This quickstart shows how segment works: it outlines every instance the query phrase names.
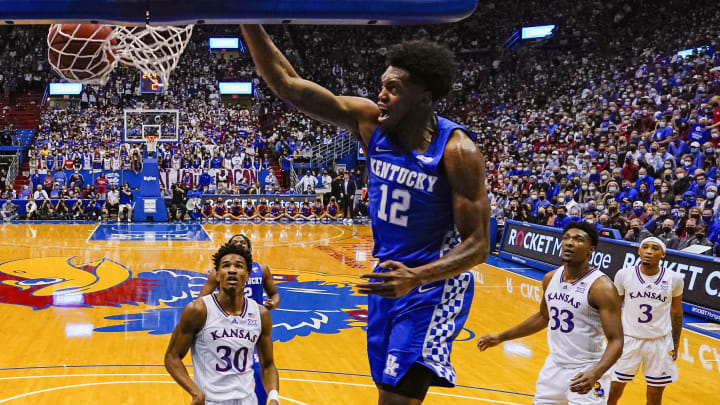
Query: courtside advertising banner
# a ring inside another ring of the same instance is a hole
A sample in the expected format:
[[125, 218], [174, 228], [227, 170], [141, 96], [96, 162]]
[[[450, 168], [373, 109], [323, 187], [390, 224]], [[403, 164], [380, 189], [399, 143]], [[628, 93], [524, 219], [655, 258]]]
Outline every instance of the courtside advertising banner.
[[[685, 281], [683, 301], [692, 305], [686, 307], [686, 311], [720, 322], [720, 259], [707, 256], [691, 254], [669, 249], [661, 265], [682, 275]], [[506, 220], [500, 247], [500, 256], [506, 259], [521, 263], [547, 271], [554, 269], [562, 265], [561, 254], [562, 229]], [[639, 264], [640, 260], [638, 253], [639, 243], [600, 238], [600, 242], [590, 261], [591, 266], [598, 268], [612, 278], [622, 268]]]

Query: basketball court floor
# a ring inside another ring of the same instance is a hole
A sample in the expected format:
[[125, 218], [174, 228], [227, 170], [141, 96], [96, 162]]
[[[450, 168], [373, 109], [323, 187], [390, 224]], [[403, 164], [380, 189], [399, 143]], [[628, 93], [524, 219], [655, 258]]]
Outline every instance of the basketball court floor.
[[[365, 351], [366, 298], [352, 292], [360, 274], [372, 269], [370, 226], [271, 224], [144, 225], [111, 224], [0, 224], [0, 311], [2, 318], [0, 361], [0, 404], [189, 404], [189, 397], [166, 373], [162, 363], [169, 337], [183, 307], [196, 296], [211, 266], [211, 254], [234, 233], [245, 233], [253, 240], [255, 261], [271, 265], [282, 299], [281, 307], [273, 311], [275, 352], [284, 404], [376, 404], [376, 392], [370, 377]], [[471, 314], [453, 349], [452, 360], [458, 371], [457, 389], [431, 389], [425, 404], [531, 404], [536, 376], [548, 352], [544, 332], [480, 353], [474, 346], [479, 335], [496, 332], [518, 323], [537, 309], [541, 292], [538, 272], [491, 257], [488, 263], [474, 268], [476, 291]], [[712, 325], [688, 318], [679, 358], [680, 381], [666, 390], [666, 404], [717, 404], [717, 385], [720, 380], [720, 342], [718, 332], [699, 331]], [[638, 378], [626, 391], [622, 404], [644, 404], [644, 382]]]

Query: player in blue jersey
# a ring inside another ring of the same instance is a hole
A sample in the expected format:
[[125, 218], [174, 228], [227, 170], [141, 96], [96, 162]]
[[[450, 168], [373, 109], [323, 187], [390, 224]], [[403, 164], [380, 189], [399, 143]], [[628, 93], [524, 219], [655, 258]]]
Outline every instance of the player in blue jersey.
[[[280, 296], [273, 280], [271, 270], [268, 265], [258, 263], [253, 261], [250, 274], [245, 284], [245, 295], [269, 310], [279, 307], [280, 302]], [[258, 399], [258, 404], [266, 404], [267, 396], [261, 378], [261, 368], [256, 355], [253, 365], [255, 372], [255, 393]], [[200, 297], [211, 294], [219, 286], [214, 269], [210, 274], [199, 295]], [[252, 252], [252, 244], [248, 237], [243, 234], [236, 234], [227, 242], [236, 244], [249, 251]], [[263, 299], [263, 292], [267, 295], [267, 299]]]
[[460, 125], [435, 115], [434, 103], [449, 93], [453, 80], [454, 66], [452, 53], [438, 45], [424, 41], [407, 42], [394, 46], [387, 54], [389, 65], [381, 77], [381, 90], [377, 103], [365, 98], [337, 96], [317, 84], [301, 78], [278, 49], [261, 26], [247, 25], [241, 28], [258, 71], [276, 95], [310, 116], [350, 130], [360, 140], [368, 160], [370, 214], [374, 240], [374, 255], [381, 261], [373, 274], [363, 276], [371, 280], [358, 285], [358, 291], [369, 295], [367, 342], [371, 374], [378, 388], [380, 405], [421, 403], [430, 385], [453, 386], [456, 380], [455, 371], [449, 360], [452, 343], [467, 319], [473, 292], [473, 276], [468, 270], [486, 259], [489, 251], [489, 227], [490, 207], [485, 184], [485, 165], [482, 153]]

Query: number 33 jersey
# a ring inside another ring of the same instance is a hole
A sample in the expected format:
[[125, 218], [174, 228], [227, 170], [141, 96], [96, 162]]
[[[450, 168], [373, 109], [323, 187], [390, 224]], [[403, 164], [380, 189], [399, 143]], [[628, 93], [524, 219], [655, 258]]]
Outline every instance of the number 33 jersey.
[[547, 338], [550, 351], [550, 356], [557, 365], [577, 367], [598, 363], [606, 347], [605, 338], [598, 310], [590, 305], [588, 297], [591, 286], [599, 278], [605, 276], [600, 270], [592, 269], [586, 275], [572, 283], [564, 282], [564, 265], [554, 272], [545, 292], [545, 298], [549, 316], [547, 331]]
[[410, 267], [425, 264], [436, 260], [459, 242], [459, 236], [454, 225], [451, 187], [442, 169], [442, 162], [447, 142], [455, 129], [466, 130], [460, 125], [441, 117], [437, 117], [437, 130], [426, 152], [405, 151], [392, 143], [390, 137], [377, 128], [371, 137], [366, 154], [368, 158], [368, 171], [369, 213], [374, 241], [373, 255], [381, 261], [388, 260], [399, 261]]
[[222, 309], [213, 293], [202, 298], [207, 310], [205, 325], [195, 336], [192, 344], [193, 376], [194, 381], [203, 392], [207, 401], [220, 402], [246, 398], [254, 395], [254, 372], [252, 367], [254, 360], [254, 348], [261, 334], [261, 324], [259, 307], [255, 301], [245, 297], [245, 309], [242, 315], [236, 316], [228, 314]]
[[670, 334], [672, 329], [670, 315], [672, 297], [682, 295], [684, 283], [681, 275], [661, 266], [659, 273], [651, 276], [642, 273], [638, 265], [624, 268], [617, 272], [614, 281], [620, 296], [624, 296], [624, 305], [622, 319], [624, 334], [632, 337], [644, 339], [652, 339], [662, 337]]

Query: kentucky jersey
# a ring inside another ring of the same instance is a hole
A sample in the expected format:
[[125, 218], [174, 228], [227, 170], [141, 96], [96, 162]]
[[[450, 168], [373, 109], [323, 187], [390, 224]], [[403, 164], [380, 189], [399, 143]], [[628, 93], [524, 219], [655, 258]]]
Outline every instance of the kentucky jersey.
[[247, 398], [254, 395], [253, 354], [255, 346], [261, 333], [261, 323], [259, 307], [255, 301], [245, 298], [245, 308], [241, 316], [228, 315], [220, 306], [214, 294], [201, 297], [208, 311], [204, 327], [195, 335], [192, 345], [192, 357], [195, 382], [205, 395], [206, 400], [216, 402]]
[[[393, 145], [385, 134], [376, 128], [368, 145], [369, 206], [374, 242], [373, 255], [381, 261], [396, 260], [411, 268], [437, 260], [460, 242], [460, 236], [455, 228], [450, 184], [440, 169], [446, 145], [453, 130], [464, 128], [438, 116], [438, 129], [426, 152], [404, 151]], [[435, 375], [429, 384], [450, 387], [456, 384], [456, 373], [450, 359], [453, 343], [468, 317], [474, 289], [472, 272], [467, 271], [455, 276], [419, 286], [397, 300], [373, 295], [368, 296], [367, 347], [372, 379], [376, 382], [396, 386], [414, 364], [419, 364], [433, 371]], [[374, 272], [383, 272], [387, 270], [377, 267]]]
[[554, 274], [545, 291], [545, 296], [549, 317], [547, 332], [547, 339], [551, 357], [555, 363], [561, 366], [583, 366], [597, 363], [603, 355], [606, 346], [604, 333], [602, 329], [599, 311], [590, 305], [588, 298], [590, 288], [596, 280], [605, 275], [600, 270], [592, 269], [583, 277], [572, 283], [563, 282], [564, 266], [560, 266]]
[[263, 288], [263, 273], [260, 264], [256, 262], [253, 262], [251, 271], [248, 280], [245, 285], [245, 296], [252, 299], [259, 304], [262, 305], [264, 301], [263, 298], [264, 289]]
[[624, 335], [644, 339], [653, 339], [669, 335], [672, 329], [670, 317], [670, 312], [672, 297], [682, 295], [684, 284], [682, 276], [662, 266], [658, 274], [650, 276], [643, 274], [639, 265], [621, 269], [615, 276], [615, 284], [620, 296], [624, 296], [624, 306], [622, 316], [622, 322]]
[[379, 128], [375, 130], [368, 146], [369, 166], [369, 206], [374, 242], [373, 255], [382, 261], [387, 260], [399, 261], [410, 267], [421, 265], [437, 260], [443, 252], [459, 243], [459, 235], [455, 229], [452, 206], [450, 185], [445, 177], [440, 172], [444, 151], [451, 133], [456, 129], [464, 130], [462, 126], [438, 116], [438, 129], [427, 151], [421, 154], [414, 151], [406, 152], [391, 144], [387, 136], [382, 133]]

